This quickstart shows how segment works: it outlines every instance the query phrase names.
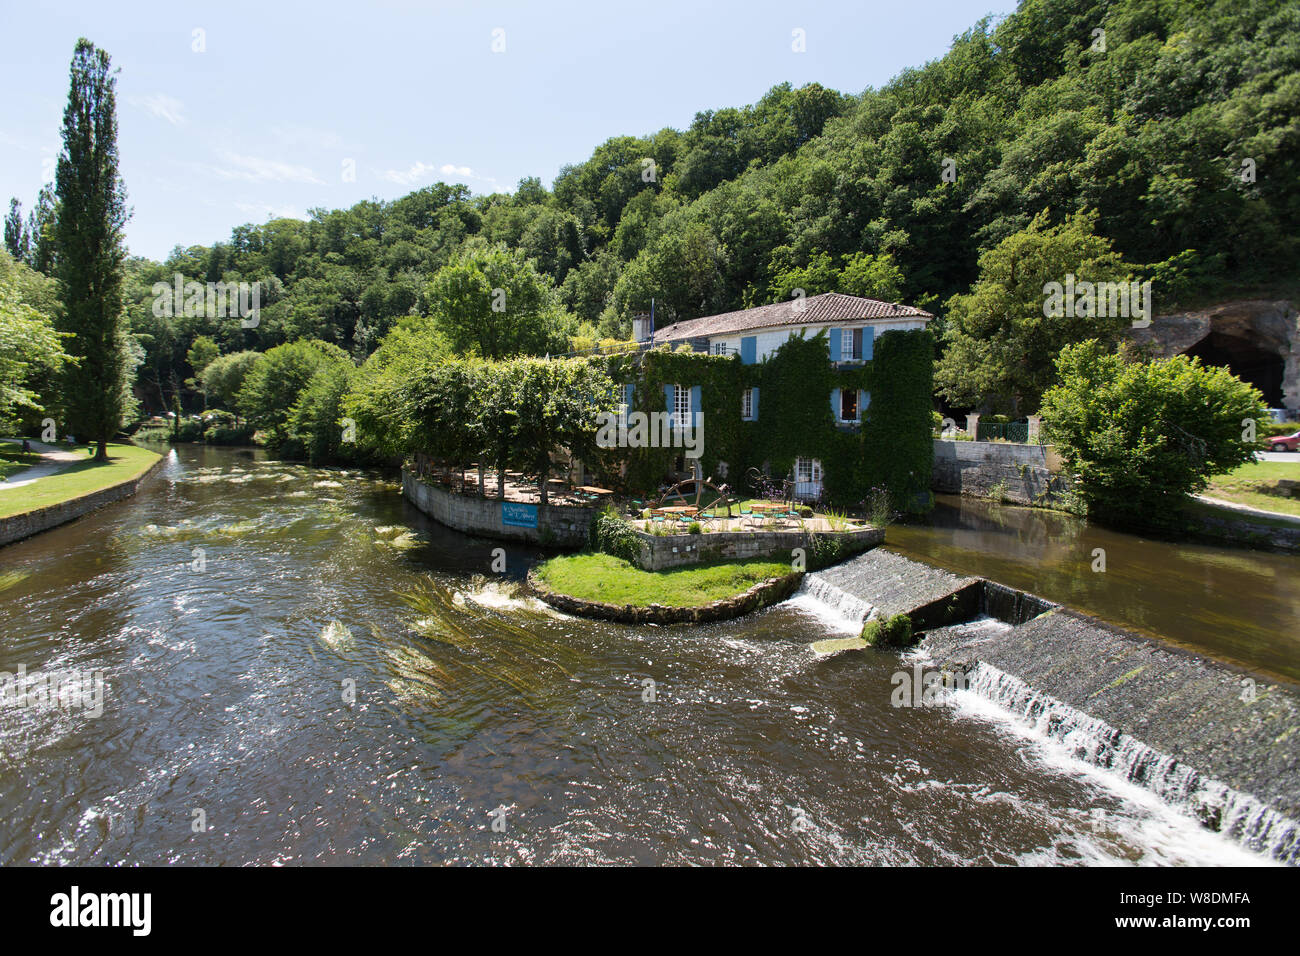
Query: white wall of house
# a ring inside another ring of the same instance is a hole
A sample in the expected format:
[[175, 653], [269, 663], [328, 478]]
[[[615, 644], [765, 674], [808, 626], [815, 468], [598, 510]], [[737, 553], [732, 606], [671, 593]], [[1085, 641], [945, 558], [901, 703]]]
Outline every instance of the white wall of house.
[[[905, 331], [923, 329], [928, 320], [919, 317], [909, 319], [886, 321], [867, 321], [861, 320], [830, 324], [788, 326], [759, 330], [753, 333], [756, 338], [756, 360], [760, 362], [774, 352], [792, 336], [802, 332], [808, 338], [814, 337], [819, 331], [830, 328], [851, 329], [872, 326], [876, 340], [887, 331], [900, 330]], [[710, 337], [710, 353], [720, 344], [725, 346], [729, 353], [740, 353], [741, 338], [751, 333], [737, 333], [728, 335]]]

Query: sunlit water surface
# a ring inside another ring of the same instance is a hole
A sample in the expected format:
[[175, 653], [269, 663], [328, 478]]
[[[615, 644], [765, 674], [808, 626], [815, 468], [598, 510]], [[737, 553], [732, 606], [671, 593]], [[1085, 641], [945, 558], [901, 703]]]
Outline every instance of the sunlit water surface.
[[523, 595], [519, 581], [537, 554], [511, 547], [507, 576], [489, 574], [495, 542], [473, 540], [431, 523], [404, 502], [391, 478], [265, 461], [258, 452], [183, 447], [135, 498], [0, 552], [0, 670], [103, 672], [108, 687], [103, 713], [0, 707], [0, 863], [562, 863], [1166, 864], [1264, 862], [1128, 786], [1085, 766], [974, 699], [914, 710], [891, 708], [892, 675], [908, 662], [880, 652], [815, 660], [808, 643], [845, 632], [845, 622], [803, 598], [735, 622], [691, 628], [626, 627], [563, 617]]

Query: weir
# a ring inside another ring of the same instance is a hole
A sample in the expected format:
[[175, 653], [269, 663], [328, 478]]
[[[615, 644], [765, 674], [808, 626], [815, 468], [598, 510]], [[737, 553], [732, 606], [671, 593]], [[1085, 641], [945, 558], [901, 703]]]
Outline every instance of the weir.
[[[966, 691], [980, 695], [1080, 759], [1145, 788], [1213, 830], [1286, 864], [1300, 865], [1300, 725], [1300, 697], [1295, 688], [1104, 623], [1025, 592], [978, 578], [967, 578], [878, 549], [807, 577], [804, 592], [829, 604], [843, 616], [848, 608], [867, 607], [874, 616], [908, 613], [921, 637], [920, 650], [938, 666], [967, 673]], [[961, 625], [984, 615], [1007, 623], [1002, 628], [973, 628]]]

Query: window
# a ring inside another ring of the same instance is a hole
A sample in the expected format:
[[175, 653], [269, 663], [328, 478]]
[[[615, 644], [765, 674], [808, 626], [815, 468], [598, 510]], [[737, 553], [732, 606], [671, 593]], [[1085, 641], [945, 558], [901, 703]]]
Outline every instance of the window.
[[822, 496], [822, 465], [819, 459], [797, 458], [795, 464], [795, 484], [794, 493], [795, 497], [801, 500], [819, 500]]
[[742, 419], [748, 421], [754, 419], [753, 408], [753, 398], [754, 388], [748, 387], [743, 390], [742, 405]]
[[840, 420], [844, 422], [856, 422], [858, 418], [858, 392], [854, 389], [842, 389], [840, 393]]
[[711, 350], [713, 355], [718, 356], [723, 355], [727, 355], [729, 351], [725, 341], [719, 341], [712, 344]]
[[679, 385], [674, 385], [674, 400], [673, 404], [674, 420], [674, 426], [678, 428], [687, 428], [692, 424], [690, 402], [690, 390], [686, 387]]
[[843, 329], [841, 338], [842, 348], [842, 361], [861, 361], [863, 356], [864, 331], [861, 327], [854, 329]]
[[622, 428], [626, 428], [628, 413], [630, 409], [631, 397], [631, 386], [627, 385], [624, 385], [615, 387], [614, 399], [618, 425]]

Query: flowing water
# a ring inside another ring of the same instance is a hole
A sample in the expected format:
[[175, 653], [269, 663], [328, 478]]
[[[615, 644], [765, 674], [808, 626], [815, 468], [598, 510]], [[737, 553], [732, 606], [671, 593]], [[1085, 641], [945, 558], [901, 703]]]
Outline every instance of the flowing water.
[[[986, 577], [1183, 646], [1296, 682], [1300, 680], [1300, 556], [1156, 540], [1110, 531], [1065, 514], [941, 495], [932, 514], [920, 522], [891, 525], [887, 533], [887, 548], [962, 574]], [[1104, 558], [1104, 570], [1092, 570], [1098, 563], [1098, 549]]]
[[685, 628], [629, 627], [564, 617], [528, 599], [518, 582], [537, 554], [508, 546], [508, 574], [489, 575], [495, 542], [470, 539], [428, 521], [402, 500], [395, 484], [373, 473], [328, 471], [266, 461], [258, 452], [183, 447], [135, 498], [0, 551], [0, 671], [104, 677], [102, 715], [74, 708], [0, 706], [0, 863], [804, 863], [946, 864], [1085, 863], [1196, 864], [1268, 862], [1202, 827], [1142, 789], [1070, 757], [1058, 743], [998, 709], [964, 705], [894, 708], [892, 676], [912, 665], [894, 654], [871, 652], [816, 659], [807, 644], [854, 630], [862, 608], [831, 609], [807, 594], [737, 622]]

